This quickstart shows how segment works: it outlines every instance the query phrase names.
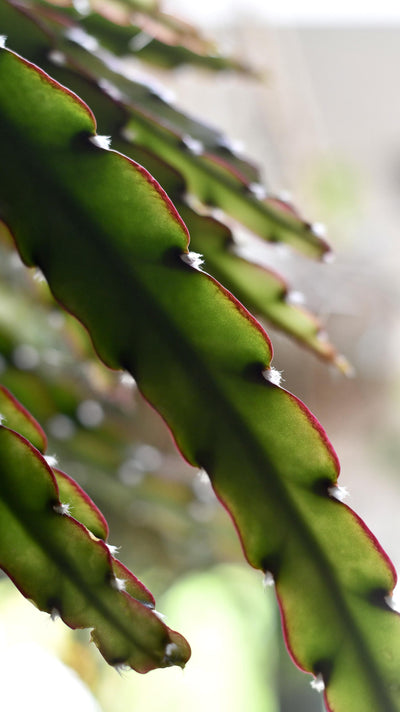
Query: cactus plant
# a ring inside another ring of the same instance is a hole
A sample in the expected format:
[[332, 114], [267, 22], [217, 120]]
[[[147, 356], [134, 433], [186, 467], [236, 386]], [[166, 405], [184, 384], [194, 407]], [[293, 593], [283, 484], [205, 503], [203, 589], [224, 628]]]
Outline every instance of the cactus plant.
[[[131, 81], [105, 53], [101, 43], [118, 54], [125, 50], [127, 32], [123, 19], [115, 22], [98, 12], [81, 17], [72, 7], [56, 8], [44, 2], [24, 4], [0, 0], [0, 21], [9, 43], [0, 50], [0, 211], [24, 263], [41, 269], [55, 299], [87, 328], [99, 358], [110, 368], [129, 371], [143, 395], [164, 418], [184, 459], [207, 472], [217, 495], [233, 519], [248, 562], [274, 580], [286, 643], [297, 665], [314, 675], [317, 687], [323, 687], [326, 709], [338, 712], [399, 711], [399, 618], [389, 605], [396, 576], [390, 561], [364, 523], [338, 496], [339, 461], [323, 429], [303, 403], [280, 386], [279, 375], [271, 365], [272, 347], [266, 332], [245, 307], [249, 307], [296, 336], [324, 358], [344, 367], [333, 347], [322, 344], [314, 318], [286, 302], [287, 290], [279, 278], [239, 258], [232, 249], [233, 238], [228, 228], [211, 217], [196, 212], [186, 193], [194, 193], [203, 205], [217, 205], [267, 240], [283, 241], [311, 256], [322, 257], [330, 248], [290, 205], [258, 194], [258, 175], [253, 166], [232, 152], [216, 132], [171, 108], [149, 88]], [[25, 594], [50, 613], [54, 608], [70, 626], [91, 626], [93, 638], [109, 663], [126, 664], [142, 672], [157, 666], [185, 663], [189, 656], [188, 643], [154, 617], [152, 596], [106, 549], [107, 529], [102, 516], [77, 484], [42, 459], [46, 441], [40, 428], [4, 388], [0, 404], [6, 419], [0, 430], [1, 508], [0, 564]], [[92, 108], [103, 130], [112, 134], [115, 151], [98, 131]], [[156, 41], [148, 58], [164, 55]], [[209, 274], [202, 269], [197, 250], [202, 251]]]

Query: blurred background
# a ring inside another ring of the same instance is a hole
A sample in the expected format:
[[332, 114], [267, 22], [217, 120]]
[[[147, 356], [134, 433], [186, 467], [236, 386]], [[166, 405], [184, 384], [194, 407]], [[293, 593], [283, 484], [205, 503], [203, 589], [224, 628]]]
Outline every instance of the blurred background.
[[[314, 263], [283, 249], [272, 248], [269, 258], [320, 317], [329, 336], [354, 367], [354, 378], [346, 378], [288, 339], [268, 328], [275, 349], [274, 366], [283, 372], [286, 388], [300, 397], [322, 422], [342, 462], [341, 484], [350, 490], [348, 502], [367, 522], [398, 568], [400, 561], [399, 475], [400, 427], [400, 370], [397, 356], [400, 345], [400, 209], [400, 100], [397, 89], [400, 60], [400, 9], [388, 2], [370, 9], [357, 2], [300, 3], [279, 0], [279, 10], [260, 0], [245, 0], [190, 3], [179, 0], [165, 0], [164, 9], [194, 22], [217, 40], [222, 49], [255, 67], [262, 79], [250, 79], [225, 73], [214, 75], [187, 67], [168, 74], [152, 69], [154, 76], [174, 92], [178, 106], [226, 131], [261, 166], [268, 189], [288, 192], [306, 217], [324, 224], [337, 259], [331, 264]], [[4, 287], [0, 308], [2, 381], [22, 399], [44, 426], [60, 465], [90, 491], [110, 522], [111, 542], [121, 546], [120, 557], [151, 589], [170, 626], [180, 630], [192, 644], [193, 658], [186, 670], [161, 670], [143, 677], [134, 673], [119, 675], [104, 664], [84, 633], [73, 633], [32, 608], [4, 578], [0, 580], [0, 657], [4, 680], [2, 695], [7, 710], [20, 712], [31, 698], [40, 699], [40, 710], [75, 708], [76, 712], [162, 711], [322, 712], [322, 697], [310, 687], [310, 677], [296, 671], [282, 645], [273, 591], [263, 588], [261, 575], [245, 566], [232, 524], [215, 499], [205, 476], [189, 469], [176, 454], [162, 422], [141, 399], [132, 382], [102, 368], [94, 360], [84, 334], [51, 304], [41, 281], [29, 279], [15, 254], [6, 250], [0, 268], [3, 282], [19, 288], [14, 292], [42, 299], [39, 330], [33, 328], [24, 300], [11, 306], [18, 318], [7, 325], [10, 304]], [[21, 660], [29, 663], [25, 685], [19, 685]], [[52, 666], [55, 688], [42, 672]]]

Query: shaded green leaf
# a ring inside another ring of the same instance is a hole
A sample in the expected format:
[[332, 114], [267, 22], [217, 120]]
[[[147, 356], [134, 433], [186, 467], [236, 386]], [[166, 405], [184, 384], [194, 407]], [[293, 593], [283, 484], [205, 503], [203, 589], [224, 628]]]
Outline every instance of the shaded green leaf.
[[[330, 250], [328, 245], [317, 233], [312, 225], [304, 220], [293, 206], [272, 196], [263, 196], [260, 191], [258, 172], [249, 162], [236, 155], [222, 135], [171, 107], [154, 88], [128, 78], [122, 65], [118, 65], [117, 59], [110, 61], [105, 58], [104, 52], [98, 51], [84, 31], [71, 21], [57, 21], [57, 15], [52, 15], [51, 21], [41, 18], [55, 51], [38, 56], [29, 54], [29, 58], [63, 81], [62, 77], [58, 76], [60, 63], [76, 69], [83, 76], [96, 82], [128, 110], [128, 118], [124, 127], [126, 135], [131, 135], [135, 142], [155, 153], [181, 172], [186, 180], [188, 191], [195, 194], [203, 203], [221, 208], [262, 238], [274, 242], [285, 242], [307, 255], [313, 257], [320, 257]], [[4, 25], [15, 48], [20, 49], [14, 42], [16, 37], [25, 42], [24, 34], [14, 17], [11, 24], [12, 32]], [[6, 20], [13, 8], [18, 11], [19, 5], [5, 0], [0, 0]], [[67, 84], [75, 90], [75, 78]], [[24, 7], [23, 14], [29, 17], [29, 8]], [[78, 84], [83, 82], [79, 77]]]
[[107, 522], [92, 500], [88, 496], [75, 480], [64, 472], [53, 466], [52, 470], [56, 480], [60, 499], [63, 505], [67, 507], [69, 514], [80, 522], [99, 539], [106, 540], [109, 534]]
[[42, 454], [47, 450], [47, 439], [45, 434], [40, 425], [26, 409], [13, 396], [4, 386], [0, 385], [0, 406], [1, 422], [9, 428], [18, 432], [31, 442]]
[[205, 269], [215, 277], [227, 288], [252, 312], [265, 319], [271, 324], [294, 337], [324, 359], [331, 362], [346, 373], [350, 370], [346, 361], [323, 335], [321, 325], [315, 316], [305, 309], [290, 302], [290, 292], [286, 283], [277, 274], [241, 257], [237, 250], [232, 233], [228, 227], [210, 217], [200, 216], [183, 204], [177, 203], [179, 210], [189, 229], [191, 237], [191, 248], [205, 256]]
[[[143, 76], [128, 69], [126, 64], [119, 62], [118, 58], [107, 54], [98, 42], [103, 36], [88, 34], [85, 29], [89, 17], [80, 17], [78, 22], [66, 18], [58, 12], [39, 16], [52, 36], [52, 40], [64, 57], [64, 62], [72, 70], [79, 68], [79, 74], [90, 76], [104, 91], [126, 103], [129, 111], [139, 111], [142, 118], [149, 118], [177, 135], [180, 140], [189, 139], [202, 145], [203, 149], [211, 155], [216, 156], [233, 170], [240, 174], [249, 184], [255, 184], [261, 180], [259, 172], [256, 167], [236, 153], [223, 133], [200, 121], [174, 107], [162, 87], [150, 78], [146, 81]], [[111, 22], [99, 16], [102, 23], [113, 26]], [[46, 64], [47, 69], [51, 66], [52, 54]], [[29, 11], [26, 6], [24, 11], [29, 17]], [[56, 64], [61, 62], [53, 55]], [[18, 3], [14, 6], [18, 11]]]
[[[92, 535], [87, 528], [69, 515], [65, 503], [60, 500], [57, 483], [61, 481], [61, 490], [66, 491], [66, 475], [57, 472], [57, 482], [52, 471], [38, 451], [24, 438], [14, 431], [0, 425], [0, 566], [11, 578], [25, 596], [33, 600], [40, 609], [54, 615], [60, 615], [66, 624], [73, 628], [92, 627], [92, 638], [107, 661], [115, 665], [124, 664], [140, 672], [175, 664], [183, 666], [190, 655], [190, 648], [182, 637], [165, 626], [153, 612], [154, 600], [149, 591], [119, 562], [111, 556], [106, 544]], [[70, 480], [67, 495], [79, 513], [83, 513], [85, 522], [93, 523], [95, 508], [86, 497], [86, 509], [81, 505], [85, 494], [77, 485], [71, 497], [72, 484]], [[10, 397], [11, 407], [15, 404]]]
[[[99, 354], [109, 366], [129, 369], [147, 399], [154, 404], [171, 428], [180, 449], [188, 461], [207, 470], [218, 495], [234, 519], [250, 564], [273, 573], [288, 643], [297, 664], [325, 680], [327, 705], [336, 712], [393, 712], [400, 709], [398, 673], [400, 655], [399, 618], [385, 603], [395, 583], [395, 572], [374, 538], [351, 510], [333, 498], [339, 470], [337, 460], [322, 428], [295, 397], [273, 384], [270, 342], [261, 328], [236, 300], [210, 277], [193, 268], [187, 252], [188, 237], [183, 223], [162, 190], [144, 170], [119, 154], [93, 146], [95, 123], [87, 107], [40, 71], [5, 49], [0, 52], [0, 142], [5, 170], [0, 177], [1, 209], [26, 264], [37, 264], [45, 274], [56, 297], [88, 327]], [[48, 208], [44, 217], [42, 207], [44, 199]]]
[[[123, 108], [104, 80], [104, 76], [99, 81], [102, 89], [94, 79], [105, 73], [109, 80], [116, 80], [119, 87], [137, 106], [156, 121], [177, 131], [181, 137], [188, 136], [200, 143], [207, 152], [228, 162], [231, 169], [237, 172], [248, 185], [257, 185], [259, 174], [253, 166], [235, 155], [221, 133], [195, 121], [175, 110], [151, 88], [114, 73], [101, 59], [88, 49], [91, 40], [67, 16], [67, 28], [61, 21], [58, 9], [52, 16], [51, 31], [61, 35], [64, 50], [80, 63], [81, 75], [72, 65], [54, 64], [44, 57], [41, 41], [37, 41], [38, 46], [30, 57], [52, 71], [57, 79], [74, 90], [84, 98], [101, 119], [100, 130], [113, 136], [113, 146], [145, 166], [167, 191], [186, 220], [192, 239], [193, 250], [204, 254], [207, 270], [217, 278], [251, 310], [265, 318], [275, 326], [292, 335], [323, 358], [334, 363], [343, 371], [348, 370], [348, 365], [327, 340], [320, 337], [321, 328], [316, 318], [305, 310], [286, 302], [286, 285], [281, 278], [238, 257], [225, 248], [232, 245], [229, 229], [209, 218], [198, 215], [184, 203], [188, 189], [182, 176], [158, 156], [136, 143], [129, 142], [120, 138], [120, 131], [128, 121], [129, 107]], [[0, 5], [0, 18], [10, 33], [10, 38], [23, 53], [27, 37], [40, 31], [30, 16], [2, 1]], [[62, 39], [66, 28], [72, 42]], [[94, 74], [92, 78], [86, 76], [89, 66]], [[15, 22], [15, 12], [20, 21]]]
[[262, 187], [257, 183], [250, 183], [245, 175], [235, 167], [234, 162], [230, 160], [229, 152], [225, 156], [213, 151], [209, 153], [203, 145], [191, 136], [181, 136], [167, 126], [162, 126], [152, 117], [143, 115], [136, 109], [132, 113], [124, 135], [130, 135], [133, 141], [155, 152], [168, 163], [181, 172], [187, 182], [188, 192], [194, 194], [204, 205], [220, 208], [232, 217], [265, 240], [272, 242], [284, 242], [306, 255], [313, 257], [321, 257], [331, 250], [328, 245], [316, 232], [314, 226], [303, 219], [293, 206], [283, 201], [265, 194]]
[[112, 561], [113, 570], [115, 575], [119, 580], [123, 581], [124, 589], [129, 595], [151, 608], [155, 608], [155, 601], [150, 591], [133, 575], [131, 571], [115, 558], [113, 558]]

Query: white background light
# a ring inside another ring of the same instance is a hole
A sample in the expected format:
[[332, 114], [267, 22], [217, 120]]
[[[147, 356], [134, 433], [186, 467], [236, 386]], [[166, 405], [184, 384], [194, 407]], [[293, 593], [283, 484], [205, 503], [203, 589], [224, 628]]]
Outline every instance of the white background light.
[[304, 0], [300, 3], [296, 0], [282, 0], [278, 3], [266, 3], [262, 0], [204, 0], [200, 3], [189, 3], [185, 0], [167, 0], [164, 4], [165, 9], [171, 12], [178, 12], [196, 22], [212, 24], [216, 22], [226, 21], [235, 14], [256, 15], [266, 19], [273, 23], [320, 24], [342, 23], [363, 24], [385, 24], [395, 22], [400, 23], [400, 4], [392, 0], [388, 0], [368, 5], [360, 0], [338, 0], [334, 2], [322, 3], [316, 0]]

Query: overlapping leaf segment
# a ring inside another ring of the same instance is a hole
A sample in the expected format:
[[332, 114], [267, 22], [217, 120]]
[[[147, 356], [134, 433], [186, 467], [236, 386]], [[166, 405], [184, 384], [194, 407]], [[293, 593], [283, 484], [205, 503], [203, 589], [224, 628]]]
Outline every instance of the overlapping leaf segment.
[[[400, 711], [399, 665], [400, 655], [399, 619], [386, 602], [395, 584], [395, 571], [370, 532], [351, 510], [335, 499], [339, 463], [321, 427], [297, 399], [276, 385], [270, 365], [272, 352], [268, 337], [247, 311], [212, 278], [197, 269], [187, 252], [188, 236], [184, 224], [162, 189], [145, 170], [122, 155], [100, 148], [92, 113], [84, 103], [37, 68], [4, 48], [0, 52], [0, 149], [2, 157], [0, 188], [2, 217], [9, 226], [26, 265], [39, 265], [57, 299], [85, 324], [102, 359], [108, 366], [130, 370], [144, 395], [164, 417], [187, 461], [208, 471], [217, 494], [232, 515], [250, 563], [274, 576], [288, 646], [299, 665], [324, 681], [327, 706], [336, 712]], [[4, 431], [11, 457], [19, 453], [15, 437]]]
[[186, 640], [165, 625], [154, 610], [154, 598], [142, 583], [111, 554], [112, 548], [107, 545], [108, 525], [95, 505], [73, 479], [51, 465], [44, 455], [47, 445], [46, 437], [37, 423], [4, 387], [0, 387], [0, 409], [3, 423], [0, 427], [0, 567], [5, 570], [25, 596], [33, 600], [40, 609], [61, 617], [72, 628], [92, 628], [92, 638], [107, 661], [116, 666], [128, 666], [140, 672], [172, 665], [184, 665], [191, 654]]
[[246, 307], [341, 369], [347, 371], [348, 365], [326, 338], [319, 322], [311, 313], [297, 303], [299, 292], [288, 288], [284, 280], [274, 272], [244, 257], [243, 246], [237, 245], [230, 227], [214, 217], [215, 207], [264, 240], [289, 244], [310, 257], [322, 257], [329, 251], [317, 228], [305, 222], [288, 202], [265, 194], [257, 169], [239, 155], [224, 135], [175, 109], [154, 83], [144, 84], [141, 73], [121, 61], [120, 57], [130, 55], [163, 66], [175, 66], [185, 61], [211, 69], [246, 70], [241, 65], [223, 58], [191, 28], [152, 8], [144, 9], [142, 4], [94, 2], [90, 5], [53, 5], [49, 3], [0, 0], [0, 29], [7, 37], [11, 48], [37, 64], [84, 99], [96, 114], [99, 132], [112, 137], [112, 146], [145, 166], [164, 188], [184, 218], [191, 235], [191, 249], [204, 255], [206, 269], [239, 298]]

